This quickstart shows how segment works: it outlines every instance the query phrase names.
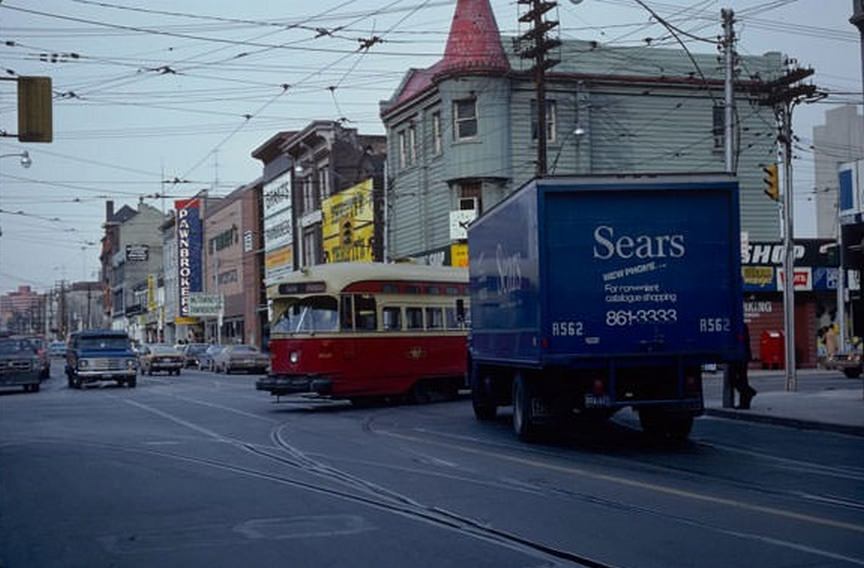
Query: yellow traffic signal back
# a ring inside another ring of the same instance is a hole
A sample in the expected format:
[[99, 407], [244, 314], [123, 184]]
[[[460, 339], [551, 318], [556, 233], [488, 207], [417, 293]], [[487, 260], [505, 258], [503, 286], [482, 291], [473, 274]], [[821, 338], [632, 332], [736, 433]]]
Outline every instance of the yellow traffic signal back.
[[52, 83], [50, 77], [21, 76], [17, 78], [18, 94], [18, 139], [22, 142], [51, 142], [53, 138], [52, 95]]
[[761, 167], [763, 171], [764, 193], [770, 198], [775, 201], [779, 201], [780, 197], [779, 189], [778, 168], [777, 164], [776, 163]]

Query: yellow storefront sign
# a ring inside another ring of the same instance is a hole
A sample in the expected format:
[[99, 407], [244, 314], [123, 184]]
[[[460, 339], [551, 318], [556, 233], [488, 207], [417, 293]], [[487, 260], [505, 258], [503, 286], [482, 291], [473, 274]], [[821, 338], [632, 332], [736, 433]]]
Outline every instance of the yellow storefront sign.
[[329, 263], [351, 261], [373, 262], [374, 217], [373, 183], [371, 178], [326, 199], [322, 203], [322, 232], [325, 261]]
[[468, 245], [465, 243], [457, 243], [451, 245], [451, 263], [453, 267], [462, 267], [467, 268], [469, 265], [469, 254]]
[[742, 269], [743, 280], [746, 285], [757, 286], [766, 286], [771, 285], [774, 281], [774, 271], [773, 267], [767, 266], [744, 266]]

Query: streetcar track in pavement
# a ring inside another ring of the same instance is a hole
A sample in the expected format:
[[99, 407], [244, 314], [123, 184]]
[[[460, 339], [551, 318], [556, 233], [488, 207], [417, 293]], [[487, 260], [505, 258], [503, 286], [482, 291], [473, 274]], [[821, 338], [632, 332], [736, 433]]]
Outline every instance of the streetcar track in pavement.
[[[222, 460], [186, 455], [170, 451], [78, 439], [41, 437], [33, 437], [0, 445], [0, 447], [37, 443], [58, 444], [76, 443], [80, 445], [124, 453], [159, 457], [217, 469], [250, 478], [267, 481], [366, 506], [421, 522], [468, 537], [506, 548], [560, 566], [562, 560], [568, 564], [596, 568], [617, 568], [616, 565], [600, 562], [578, 554], [490, 527], [475, 520], [442, 509], [415, 504], [412, 500], [397, 500], [381, 494], [360, 494], [253, 468]], [[260, 447], [237, 440], [229, 440], [236, 447], [272, 461], [307, 471], [308, 459], [296, 462], [265, 452], [260, 451]]]
[[[747, 480], [686, 467], [637, 460], [640, 456], [618, 456], [605, 453], [599, 454], [588, 447], [587, 453], [582, 452], [578, 455], [589, 457], [595, 462], [613, 467], [625, 465], [629, 468], [637, 468], [645, 472], [677, 474], [719, 482], [735, 489], [741, 489], [771, 496], [799, 500], [803, 499], [822, 505], [853, 509], [864, 507], [864, 503], [845, 497], [821, 494], [811, 491], [797, 491], [790, 489], [780, 489], [766, 485], [760, 481]], [[697, 439], [690, 440], [693, 445], [720, 451], [735, 451], [768, 462], [767, 466], [808, 474], [814, 474], [854, 481], [864, 481], [864, 470], [846, 466], [832, 466], [749, 451]], [[546, 449], [513, 441], [492, 440], [475, 436], [440, 431], [434, 429], [413, 427], [412, 431], [422, 434], [507, 450], [525, 455], [540, 455], [553, 459], [572, 460], [575, 452], [580, 452], [580, 447], [561, 446], [556, 450]], [[364, 431], [375, 433], [374, 423], [382, 417], [373, 415], [367, 418], [362, 427]], [[624, 423], [615, 423], [620, 427], [641, 436], [641, 430]]]

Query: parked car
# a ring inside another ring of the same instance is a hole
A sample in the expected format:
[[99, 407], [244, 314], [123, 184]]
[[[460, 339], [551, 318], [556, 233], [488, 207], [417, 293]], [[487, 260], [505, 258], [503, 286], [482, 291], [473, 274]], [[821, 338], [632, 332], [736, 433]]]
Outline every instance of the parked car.
[[126, 332], [108, 329], [79, 331], [72, 335], [67, 351], [65, 372], [66, 371], [69, 388], [80, 388], [86, 383], [110, 380], [135, 388], [137, 381], [138, 360]]
[[224, 345], [214, 344], [210, 344], [203, 353], [199, 354], [199, 361], [198, 368], [204, 370], [215, 371], [214, 362], [215, 356], [224, 349]]
[[182, 352], [183, 352], [186, 367], [193, 367], [200, 368], [200, 356], [206, 351], [210, 344], [202, 343], [191, 343], [183, 346]]
[[65, 357], [67, 348], [66, 343], [62, 341], [57, 340], [53, 341], [49, 344], [48, 352], [50, 357]]
[[265, 373], [269, 363], [269, 356], [260, 352], [255, 346], [245, 345], [231, 345], [227, 346], [216, 355], [214, 359], [215, 371], [229, 374], [235, 371], [242, 371], [250, 373]]
[[46, 341], [41, 336], [23, 335], [24, 336], [17, 336], [30, 343], [35, 351], [39, 361], [40, 380], [44, 380], [50, 378], [50, 359], [47, 348]]
[[23, 386], [25, 392], [38, 392], [40, 388], [40, 380], [42, 372], [41, 361], [32, 343], [28, 339], [7, 337], [0, 339], [0, 386]]
[[163, 344], [143, 344], [139, 350], [139, 363], [142, 373], [151, 375], [155, 372], [165, 372], [170, 375], [179, 375], [184, 365], [184, 356], [179, 350], [172, 346]]

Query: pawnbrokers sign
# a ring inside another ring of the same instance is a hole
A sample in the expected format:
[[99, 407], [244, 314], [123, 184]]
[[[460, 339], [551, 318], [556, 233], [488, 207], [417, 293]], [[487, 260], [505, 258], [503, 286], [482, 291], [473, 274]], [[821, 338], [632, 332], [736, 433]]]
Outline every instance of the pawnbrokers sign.
[[175, 201], [176, 219], [176, 238], [178, 245], [178, 277], [179, 299], [179, 317], [188, 317], [193, 315], [190, 311], [190, 295], [195, 292], [202, 292], [202, 265], [201, 260], [203, 236], [203, 228], [200, 212], [200, 198]]

